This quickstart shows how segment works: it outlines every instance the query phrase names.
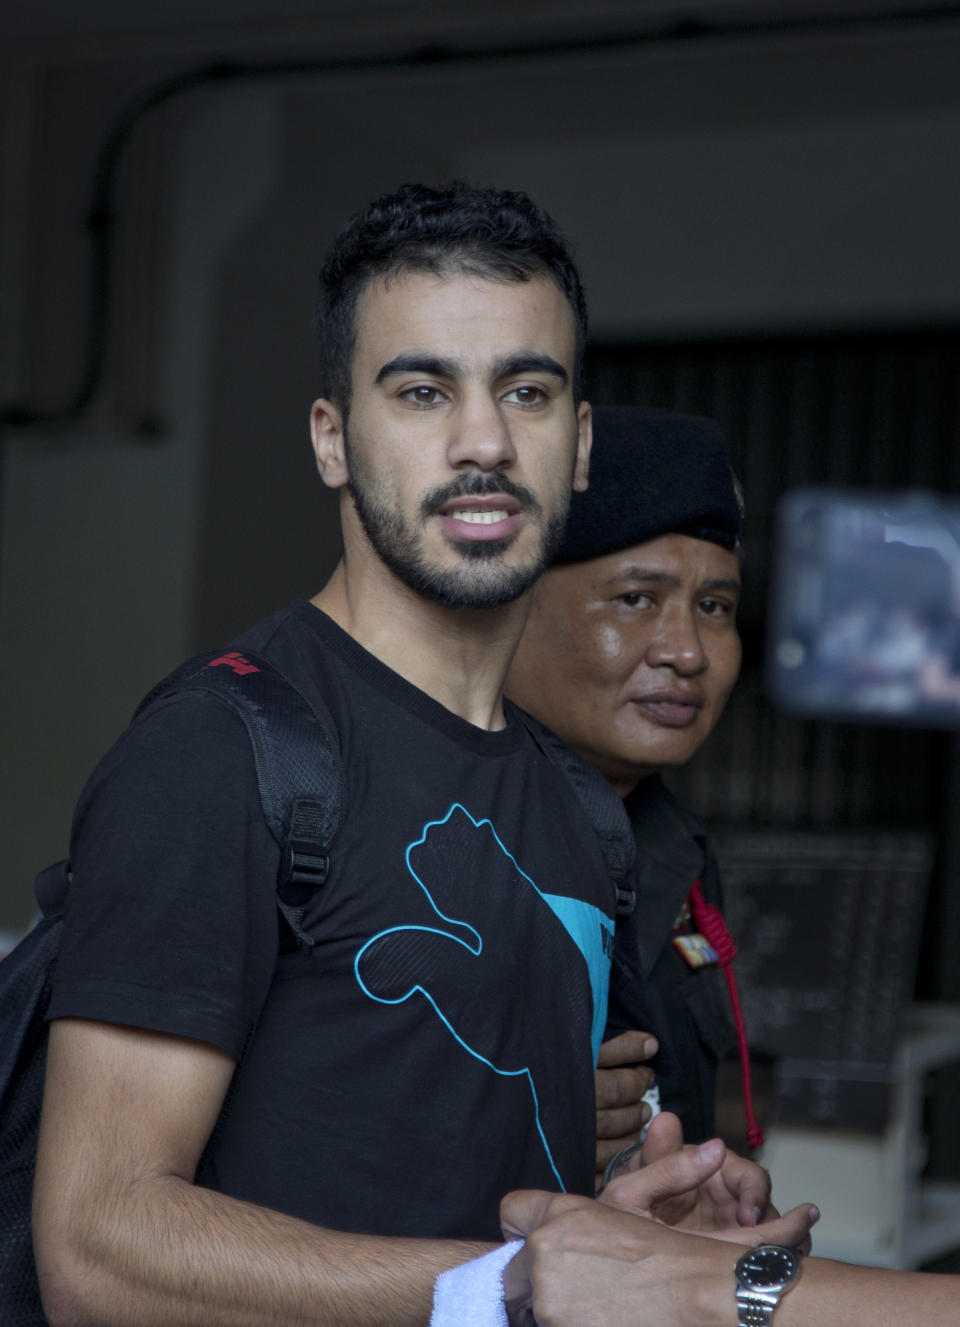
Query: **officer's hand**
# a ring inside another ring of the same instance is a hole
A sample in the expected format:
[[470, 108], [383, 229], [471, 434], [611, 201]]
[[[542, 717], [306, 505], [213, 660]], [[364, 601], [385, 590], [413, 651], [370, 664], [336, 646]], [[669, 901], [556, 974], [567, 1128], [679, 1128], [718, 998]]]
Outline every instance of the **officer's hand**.
[[[652, 1122], [643, 1146], [629, 1161], [627, 1173], [610, 1181], [603, 1192], [602, 1200], [609, 1205], [654, 1216], [662, 1222], [692, 1231], [711, 1233], [738, 1227], [756, 1228], [760, 1223], [776, 1220], [780, 1215], [770, 1202], [770, 1176], [760, 1165], [730, 1151], [717, 1139], [696, 1148], [683, 1143], [682, 1128], [676, 1116], [664, 1111]], [[695, 1186], [676, 1185], [672, 1192], [665, 1189], [652, 1212], [648, 1189], [652, 1174], [640, 1179], [638, 1172], [664, 1170], [668, 1177], [676, 1171], [687, 1174], [692, 1164], [691, 1156], [715, 1155], [720, 1159], [716, 1169], [704, 1175]], [[793, 1242], [800, 1243], [809, 1232], [805, 1230]]]
[[610, 1039], [601, 1045], [595, 1078], [597, 1114], [596, 1182], [599, 1187], [606, 1164], [618, 1152], [636, 1142], [642, 1128], [650, 1119], [652, 1111], [642, 1098], [653, 1082], [653, 1071], [642, 1062], [657, 1054], [658, 1041], [647, 1032], [630, 1030]]

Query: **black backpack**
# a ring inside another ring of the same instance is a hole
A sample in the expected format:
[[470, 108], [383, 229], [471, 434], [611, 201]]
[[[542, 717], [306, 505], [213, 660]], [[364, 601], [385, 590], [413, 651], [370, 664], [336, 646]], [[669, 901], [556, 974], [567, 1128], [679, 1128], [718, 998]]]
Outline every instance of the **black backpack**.
[[[331, 715], [314, 707], [266, 660], [248, 651], [210, 652], [189, 660], [156, 686], [138, 707], [136, 714], [170, 693], [196, 689], [215, 692], [241, 716], [250, 738], [264, 818], [283, 855], [276, 896], [279, 910], [300, 946], [311, 949], [315, 941], [302, 925], [305, 907], [326, 878], [331, 847], [342, 816], [344, 789], [338, 737]], [[6, 1327], [46, 1327], [33, 1260], [31, 1210], [37, 1139], [45, 1073], [47, 1039], [46, 1017], [70, 878], [69, 863], [62, 860], [40, 873], [34, 887], [41, 918], [0, 965], [0, 1322]], [[600, 839], [608, 871], [618, 893], [618, 912], [632, 910], [633, 836], [620, 800], [604, 778], [561, 743], [550, 731], [522, 712], [521, 717], [543, 753], [565, 771]]]

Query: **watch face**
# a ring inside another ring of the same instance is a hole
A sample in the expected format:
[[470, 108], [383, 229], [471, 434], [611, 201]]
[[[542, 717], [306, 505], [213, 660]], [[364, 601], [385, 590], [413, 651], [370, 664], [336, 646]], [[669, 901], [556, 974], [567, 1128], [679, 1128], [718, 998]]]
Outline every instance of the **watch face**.
[[737, 1274], [742, 1284], [751, 1289], [772, 1291], [781, 1288], [790, 1282], [796, 1273], [799, 1261], [798, 1255], [790, 1249], [775, 1245], [762, 1245], [748, 1251], [737, 1262]]

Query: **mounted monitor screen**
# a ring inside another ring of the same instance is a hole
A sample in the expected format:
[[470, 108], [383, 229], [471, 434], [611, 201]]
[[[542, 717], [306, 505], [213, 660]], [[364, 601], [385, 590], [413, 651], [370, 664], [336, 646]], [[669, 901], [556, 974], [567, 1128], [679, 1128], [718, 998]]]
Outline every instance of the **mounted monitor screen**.
[[960, 726], [960, 503], [914, 492], [886, 494], [804, 488], [786, 495], [778, 510], [776, 564], [770, 603], [767, 657], [767, 687], [777, 705], [795, 715], [952, 728]]

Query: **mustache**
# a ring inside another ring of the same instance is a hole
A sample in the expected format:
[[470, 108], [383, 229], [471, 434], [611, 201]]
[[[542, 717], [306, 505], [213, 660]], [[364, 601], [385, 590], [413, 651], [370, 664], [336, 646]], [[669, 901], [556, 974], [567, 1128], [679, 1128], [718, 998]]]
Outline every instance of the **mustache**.
[[448, 484], [435, 487], [425, 494], [420, 505], [421, 516], [425, 518], [432, 515], [453, 499], [466, 496], [485, 496], [501, 494], [511, 497], [526, 510], [539, 513], [540, 505], [533, 492], [504, 475], [486, 474], [479, 471], [469, 471]]

